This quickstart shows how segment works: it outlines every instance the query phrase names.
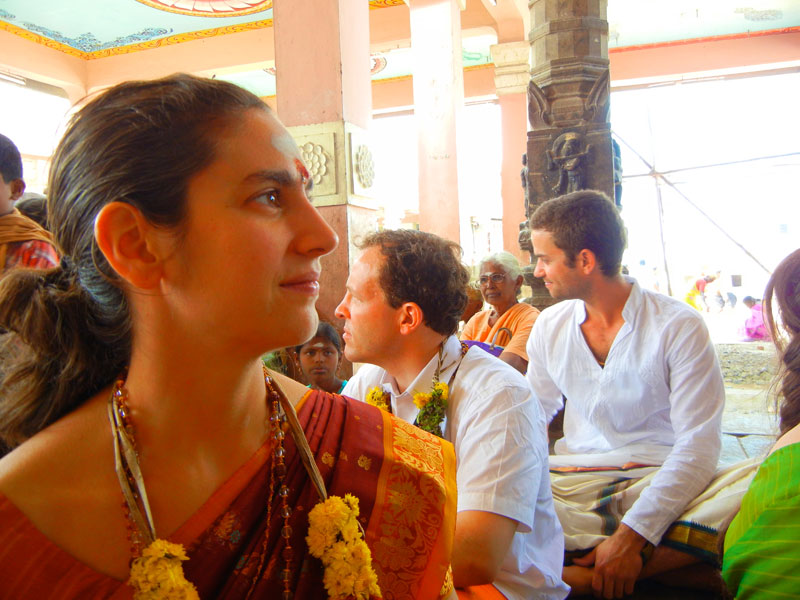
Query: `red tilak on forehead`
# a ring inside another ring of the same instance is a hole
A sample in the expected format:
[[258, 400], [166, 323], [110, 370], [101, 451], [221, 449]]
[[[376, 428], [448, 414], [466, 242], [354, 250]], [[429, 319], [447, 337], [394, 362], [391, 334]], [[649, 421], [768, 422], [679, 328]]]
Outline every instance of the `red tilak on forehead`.
[[309, 180], [310, 176], [309, 172], [305, 166], [300, 159], [295, 158], [294, 161], [299, 174], [304, 184]]

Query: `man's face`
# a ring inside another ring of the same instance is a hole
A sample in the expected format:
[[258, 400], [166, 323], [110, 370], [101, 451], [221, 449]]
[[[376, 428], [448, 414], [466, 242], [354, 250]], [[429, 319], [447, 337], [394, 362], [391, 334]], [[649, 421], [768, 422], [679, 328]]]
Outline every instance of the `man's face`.
[[542, 278], [546, 287], [553, 298], [557, 300], [572, 299], [582, 299], [588, 286], [585, 276], [580, 272], [577, 266], [570, 267], [565, 252], [556, 246], [551, 233], [544, 230], [531, 230], [531, 238], [535, 256], [537, 260], [534, 272], [534, 276]]
[[7, 183], [1, 174], [0, 176], [0, 215], [9, 213], [13, 208], [14, 202], [21, 197], [25, 189], [25, 182], [21, 179], [14, 179]]
[[378, 247], [371, 247], [366, 249], [352, 265], [346, 285], [346, 294], [334, 312], [338, 318], [345, 320], [343, 338], [345, 345], [344, 355], [352, 362], [363, 362], [385, 366], [397, 348], [396, 342], [400, 336], [398, 325], [400, 309], [393, 309], [388, 303], [379, 282], [379, 275], [385, 259]]

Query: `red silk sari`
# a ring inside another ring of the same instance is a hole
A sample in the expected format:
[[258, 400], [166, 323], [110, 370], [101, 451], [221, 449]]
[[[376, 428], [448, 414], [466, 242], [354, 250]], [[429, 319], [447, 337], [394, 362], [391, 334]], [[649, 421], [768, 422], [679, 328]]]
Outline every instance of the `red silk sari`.
[[[360, 500], [360, 515], [384, 599], [438, 599], [449, 568], [456, 514], [455, 461], [452, 445], [366, 404], [315, 390], [308, 392], [298, 407], [298, 416], [330, 495], [354, 494]], [[273, 499], [271, 524], [265, 523], [272, 444], [264, 444], [169, 540], [185, 544], [190, 560], [183, 565], [187, 578], [196, 585], [202, 599], [272, 598], [281, 598], [284, 539], [279, 535], [283, 524], [278, 495]], [[9, 501], [0, 495], [0, 597], [30, 598], [131, 598], [131, 588], [76, 561], [45, 538]], [[321, 562], [309, 555], [305, 541], [308, 527], [307, 513], [319, 501], [290, 436], [285, 439], [287, 473], [285, 482], [290, 491], [292, 537], [291, 584], [295, 598], [325, 599]]]

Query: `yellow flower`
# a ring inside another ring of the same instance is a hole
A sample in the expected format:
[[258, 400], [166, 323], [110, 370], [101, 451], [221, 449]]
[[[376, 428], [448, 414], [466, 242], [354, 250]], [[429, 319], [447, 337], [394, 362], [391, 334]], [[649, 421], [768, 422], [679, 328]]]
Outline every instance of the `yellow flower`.
[[389, 402], [389, 394], [383, 390], [383, 388], [379, 386], [375, 386], [369, 390], [366, 399], [367, 403], [380, 409], [388, 412], [390, 407]]
[[185, 578], [181, 562], [189, 559], [182, 545], [171, 543], [165, 540], [157, 539], [142, 551], [142, 556], [135, 558], [132, 563], [128, 584], [134, 589], [134, 600], [200, 600], [196, 588]]
[[447, 400], [449, 395], [449, 389], [447, 383], [443, 382], [436, 382], [433, 387], [433, 391], [440, 391], [440, 396], [442, 400]]
[[[331, 496], [325, 501], [317, 504], [309, 513], [309, 535], [306, 540], [313, 555], [319, 557], [326, 547], [330, 546], [334, 543], [350, 517], [351, 509], [340, 496]], [[317, 549], [320, 554], [313, 552], [312, 547]]]
[[420, 409], [424, 408], [431, 399], [431, 395], [419, 392], [413, 394], [413, 400], [416, 407]]
[[353, 598], [357, 600], [367, 600], [381, 597], [380, 589], [377, 583], [377, 575], [372, 567], [370, 550], [362, 538], [357, 519], [359, 512], [359, 498], [347, 493], [344, 497], [332, 496], [315, 506], [309, 514], [309, 532], [307, 538], [310, 553], [319, 558], [325, 567], [323, 582], [331, 600], [341, 600]]

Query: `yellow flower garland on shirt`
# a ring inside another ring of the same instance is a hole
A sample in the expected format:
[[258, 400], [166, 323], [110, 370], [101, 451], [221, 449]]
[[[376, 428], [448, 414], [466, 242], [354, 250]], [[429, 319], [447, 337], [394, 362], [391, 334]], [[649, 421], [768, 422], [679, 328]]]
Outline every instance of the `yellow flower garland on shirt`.
[[434, 381], [431, 393], [414, 393], [414, 403], [420, 410], [416, 422], [417, 426], [422, 429], [439, 437], [443, 437], [443, 433], [441, 429], [441, 424], [445, 417], [449, 393], [449, 389], [446, 383], [439, 381]]
[[381, 591], [378, 585], [377, 576], [373, 568], [370, 550], [362, 536], [362, 532], [357, 519], [359, 513], [358, 498], [347, 493], [343, 498], [336, 496], [330, 496], [324, 501], [317, 504], [309, 513], [309, 532], [306, 539], [310, 553], [321, 560], [324, 566], [323, 582], [331, 600], [368, 600], [381, 597]]
[[378, 408], [387, 412], [390, 412], [390, 394], [384, 390], [381, 386], [376, 386], [370, 389], [366, 397], [366, 402], [370, 405]]

